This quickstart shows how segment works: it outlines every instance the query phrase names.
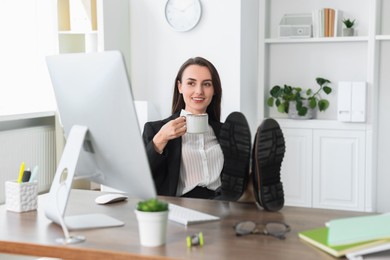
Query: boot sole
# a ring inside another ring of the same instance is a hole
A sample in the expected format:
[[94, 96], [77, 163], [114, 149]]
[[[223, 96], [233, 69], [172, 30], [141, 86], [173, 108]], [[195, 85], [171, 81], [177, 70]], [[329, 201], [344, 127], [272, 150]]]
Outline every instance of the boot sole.
[[234, 201], [238, 200], [244, 192], [248, 182], [249, 174], [249, 167], [251, 148], [251, 138], [249, 126], [244, 115], [238, 112], [234, 112], [229, 115], [222, 127], [220, 133], [220, 137], [219, 141], [224, 155], [224, 164], [221, 176], [222, 186], [221, 184], [222, 199]]
[[269, 211], [279, 211], [284, 205], [284, 194], [283, 187], [280, 176], [281, 165], [284, 157], [285, 149], [285, 143], [283, 134], [277, 122], [270, 118], [264, 120], [257, 130], [255, 143], [254, 146], [254, 158], [252, 163], [253, 167], [253, 181], [256, 200], [260, 206]]

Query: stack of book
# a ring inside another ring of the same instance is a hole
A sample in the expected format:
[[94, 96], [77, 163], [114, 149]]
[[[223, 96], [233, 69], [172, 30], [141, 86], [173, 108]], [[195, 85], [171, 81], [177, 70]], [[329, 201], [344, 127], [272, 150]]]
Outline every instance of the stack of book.
[[313, 19], [313, 37], [336, 37], [340, 35], [342, 22], [341, 17], [341, 11], [337, 9], [329, 8], [324, 8], [317, 10], [313, 11], [312, 17]]
[[360, 255], [389, 250], [390, 253], [390, 214], [380, 214], [377, 215], [358, 217], [338, 219], [327, 222], [326, 226], [300, 232], [298, 234], [301, 239], [322, 250], [336, 257], [341, 257], [346, 255], [349, 259], [354, 259]]

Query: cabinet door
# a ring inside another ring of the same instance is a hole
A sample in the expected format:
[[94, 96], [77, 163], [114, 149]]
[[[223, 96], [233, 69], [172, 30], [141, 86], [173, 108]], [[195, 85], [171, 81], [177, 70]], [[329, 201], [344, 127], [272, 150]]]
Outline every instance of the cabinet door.
[[347, 210], [364, 210], [365, 188], [364, 182], [365, 178], [365, 135], [364, 131], [323, 130], [314, 130], [313, 135], [313, 207], [320, 208], [329, 208]]
[[281, 177], [283, 184], [285, 195], [285, 204], [291, 206], [312, 207], [312, 130], [306, 129], [282, 128], [286, 145], [286, 153], [282, 164]]

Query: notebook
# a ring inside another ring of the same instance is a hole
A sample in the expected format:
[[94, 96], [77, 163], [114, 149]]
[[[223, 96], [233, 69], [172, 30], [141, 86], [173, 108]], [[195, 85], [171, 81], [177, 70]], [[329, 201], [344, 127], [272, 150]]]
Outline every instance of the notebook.
[[360, 251], [361, 250], [385, 244], [390, 243], [390, 240], [375, 240], [356, 243], [342, 245], [336, 246], [330, 246], [327, 241], [328, 239], [328, 231], [329, 231], [327, 227], [322, 227], [303, 231], [298, 233], [298, 236], [303, 240], [332, 255], [336, 257], [341, 257], [347, 254]]
[[390, 214], [379, 214], [367, 216], [363, 216], [337, 219], [329, 221], [326, 225], [329, 229], [328, 243], [331, 245], [340, 245], [356, 243], [368, 241], [373, 240], [386, 239], [390, 239]]

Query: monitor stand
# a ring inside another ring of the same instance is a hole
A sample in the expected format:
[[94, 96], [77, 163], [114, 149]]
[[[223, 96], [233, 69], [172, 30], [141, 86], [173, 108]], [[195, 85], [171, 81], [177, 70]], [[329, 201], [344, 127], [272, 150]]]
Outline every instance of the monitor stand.
[[65, 212], [75, 174], [76, 167], [79, 156], [85, 140], [88, 129], [86, 126], [75, 125], [71, 129], [60, 161], [49, 192], [45, 210], [45, 216], [62, 227], [65, 237], [64, 239], [57, 239], [57, 242], [66, 244], [71, 243], [78, 243], [84, 241], [85, 237], [77, 236], [71, 237], [68, 230], [99, 228], [108, 227], [123, 226], [124, 222], [103, 214], [94, 214], [70, 216], [65, 216]]

